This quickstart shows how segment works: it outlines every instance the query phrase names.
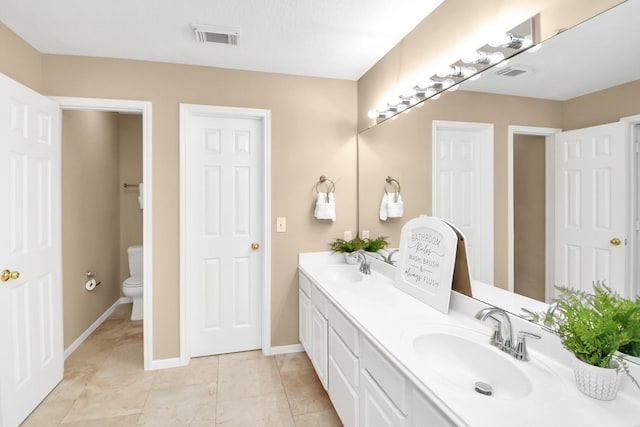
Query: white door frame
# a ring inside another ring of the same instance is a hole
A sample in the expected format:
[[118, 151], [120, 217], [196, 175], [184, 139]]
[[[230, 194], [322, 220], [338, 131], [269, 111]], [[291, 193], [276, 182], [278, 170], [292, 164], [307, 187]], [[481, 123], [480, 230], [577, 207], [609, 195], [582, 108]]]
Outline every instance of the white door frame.
[[620, 120], [623, 124], [625, 129], [625, 138], [627, 145], [627, 168], [628, 172], [627, 177], [627, 192], [626, 199], [628, 204], [627, 209], [628, 214], [627, 219], [628, 250], [627, 269], [626, 276], [628, 279], [627, 283], [628, 297], [633, 298], [640, 294], [640, 287], [637, 282], [640, 278], [640, 251], [638, 246], [640, 243], [640, 206], [638, 206], [640, 199], [640, 167], [639, 163], [640, 137], [640, 115], [636, 115], [621, 118]]
[[181, 365], [187, 365], [190, 359], [188, 347], [188, 315], [188, 299], [186, 281], [186, 223], [187, 219], [185, 214], [186, 210], [186, 147], [187, 143], [186, 122], [189, 114], [206, 113], [210, 116], [225, 118], [253, 119], [257, 118], [262, 121], [264, 140], [264, 148], [263, 163], [264, 179], [262, 191], [264, 196], [263, 229], [264, 236], [261, 240], [264, 244], [264, 285], [262, 291], [262, 350], [265, 355], [272, 355], [271, 342], [271, 202], [271, 110], [206, 105], [180, 104], [180, 361]]
[[144, 311], [143, 334], [144, 370], [158, 369], [161, 366], [155, 366], [153, 358], [153, 292], [152, 233], [152, 193], [152, 103], [147, 101], [70, 97], [49, 97], [59, 104], [62, 110], [85, 110], [106, 111], [128, 113], [142, 113], [143, 149], [143, 180], [145, 187], [143, 195], [143, 236], [144, 258], [143, 307]]
[[552, 295], [554, 283], [554, 246], [553, 239], [555, 211], [554, 185], [555, 181], [554, 170], [555, 158], [554, 139], [550, 137], [563, 129], [555, 128], [509, 125], [507, 146], [508, 160], [508, 188], [507, 192], [508, 216], [508, 226], [507, 237], [508, 241], [507, 256], [507, 268], [508, 290], [514, 293], [514, 211], [513, 207], [514, 199], [514, 191], [513, 154], [514, 134], [522, 135], [545, 136], [545, 207], [545, 271], [545, 295]]
[[434, 120], [432, 123], [432, 214], [435, 212], [437, 200], [436, 175], [437, 167], [437, 133], [439, 129], [447, 128], [468, 129], [484, 132], [485, 142], [482, 148], [482, 154], [481, 158], [483, 175], [482, 176], [483, 186], [486, 192], [483, 198], [482, 208], [485, 214], [485, 220], [482, 229], [483, 236], [481, 244], [484, 249], [482, 252], [484, 257], [483, 260], [475, 261], [489, 266], [488, 274], [492, 281], [489, 284], [493, 286], [495, 265], [494, 264], [494, 152], [494, 127], [493, 123], [485, 123], [454, 121], [448, 121]]

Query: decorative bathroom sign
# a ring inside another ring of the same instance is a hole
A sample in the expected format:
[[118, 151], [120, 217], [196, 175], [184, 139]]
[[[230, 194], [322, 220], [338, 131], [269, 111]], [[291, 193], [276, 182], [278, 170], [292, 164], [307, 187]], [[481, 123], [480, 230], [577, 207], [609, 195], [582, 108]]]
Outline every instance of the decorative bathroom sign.
[[449, 225], [441, 219], [433, 217], [419, 217], [411, 220], [404, 225], [401, 232], [400, 251], [401, 256], [396, 275], [395, 285], [402, 290], [443, 313], [448, 313], [451, 292], [458, 239], [457, 235]]

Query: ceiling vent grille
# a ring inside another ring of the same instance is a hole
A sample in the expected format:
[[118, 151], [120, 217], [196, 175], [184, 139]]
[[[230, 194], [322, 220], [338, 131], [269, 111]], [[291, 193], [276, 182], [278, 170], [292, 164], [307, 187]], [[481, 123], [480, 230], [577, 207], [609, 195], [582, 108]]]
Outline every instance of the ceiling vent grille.
[[530, 73], [532, 71], [521, 68], [516, 68], [507, 66], [498, 70], [495, 74], [506, 77], [516, 77], [525, 75]]
[[236, 46], [238, 43], [239, 31], [236, 29], [220, 27], [214, 27], [199, 25], [193, 25], [196, 40], [201, 43], [215, 43]]

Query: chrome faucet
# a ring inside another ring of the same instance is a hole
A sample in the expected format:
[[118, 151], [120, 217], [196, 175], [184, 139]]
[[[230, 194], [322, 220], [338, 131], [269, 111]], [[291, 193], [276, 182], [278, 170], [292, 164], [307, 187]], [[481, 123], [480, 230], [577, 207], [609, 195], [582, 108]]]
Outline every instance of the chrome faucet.
[[397, 247], [397, 249], [390, 250], [386, 257], [382, 253], [378, 252], [382, 257], [384, 262], [389, 264], [393, 266], [395, 261], [392, 260], [393, 255], [400, 251], [399, 250]]
[[[525, 340], [527, 337], [537, 339], [541, 338], [539, 335], [523, 331], [518, 332], [518, 339], [515, 347], [513, 344], [513, 338], [512, 325], [508, 315], [504, 310], [496, 307], [489, 307], [479, 311], [475, 316], [479, 320], [484, 321], [488, 318], [495, 322], [495, 327], [494, 332], [490, 340], [490, 344], [511, 355], [518, 360], [526, 361], [530, 360], [527, 349]], [[503, 321], [493, 315], [498, 314], [505, 320]]]
[[[494, 307], [489, 307], [479, 311], [475, 316], [478, 320], [485, 321], [489, 318], [495, 322], [495, 329], [490, 341], [491, 345], [493, 345], [508, 353], [510, 353], [512, 349], [512, 342], [513, 338], [512, 333], [512, 325], [507, 313], [502, 309]], [[505, 321], [501, 321], [493, 315], [500, 315]]]
[[370, 275], [371, 273], [371, 268], [369, 263], [363, 250], [359, 250], [355, 252], [358, 259], [359, 258], [361, 262], [359, 271], [366, 275]]

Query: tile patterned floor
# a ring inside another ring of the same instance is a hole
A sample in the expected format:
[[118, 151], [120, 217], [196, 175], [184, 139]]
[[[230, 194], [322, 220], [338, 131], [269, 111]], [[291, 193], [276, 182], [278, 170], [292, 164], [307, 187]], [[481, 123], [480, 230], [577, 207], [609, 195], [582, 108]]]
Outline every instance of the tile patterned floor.
[[131, 304], [120, 306], [65, 362], [64, 379], [36, 409], [22, 425], [26, 427], [39, 426], [87, 427], [136, 426], [170, 426], [309, 427], [325, 427], [342, 426], [305, 353], [296, 353], [267, 357], [258, 351], [194, 358], [187, 367], [150, 371], [143, 371], [142, 321], [129, 321]]

